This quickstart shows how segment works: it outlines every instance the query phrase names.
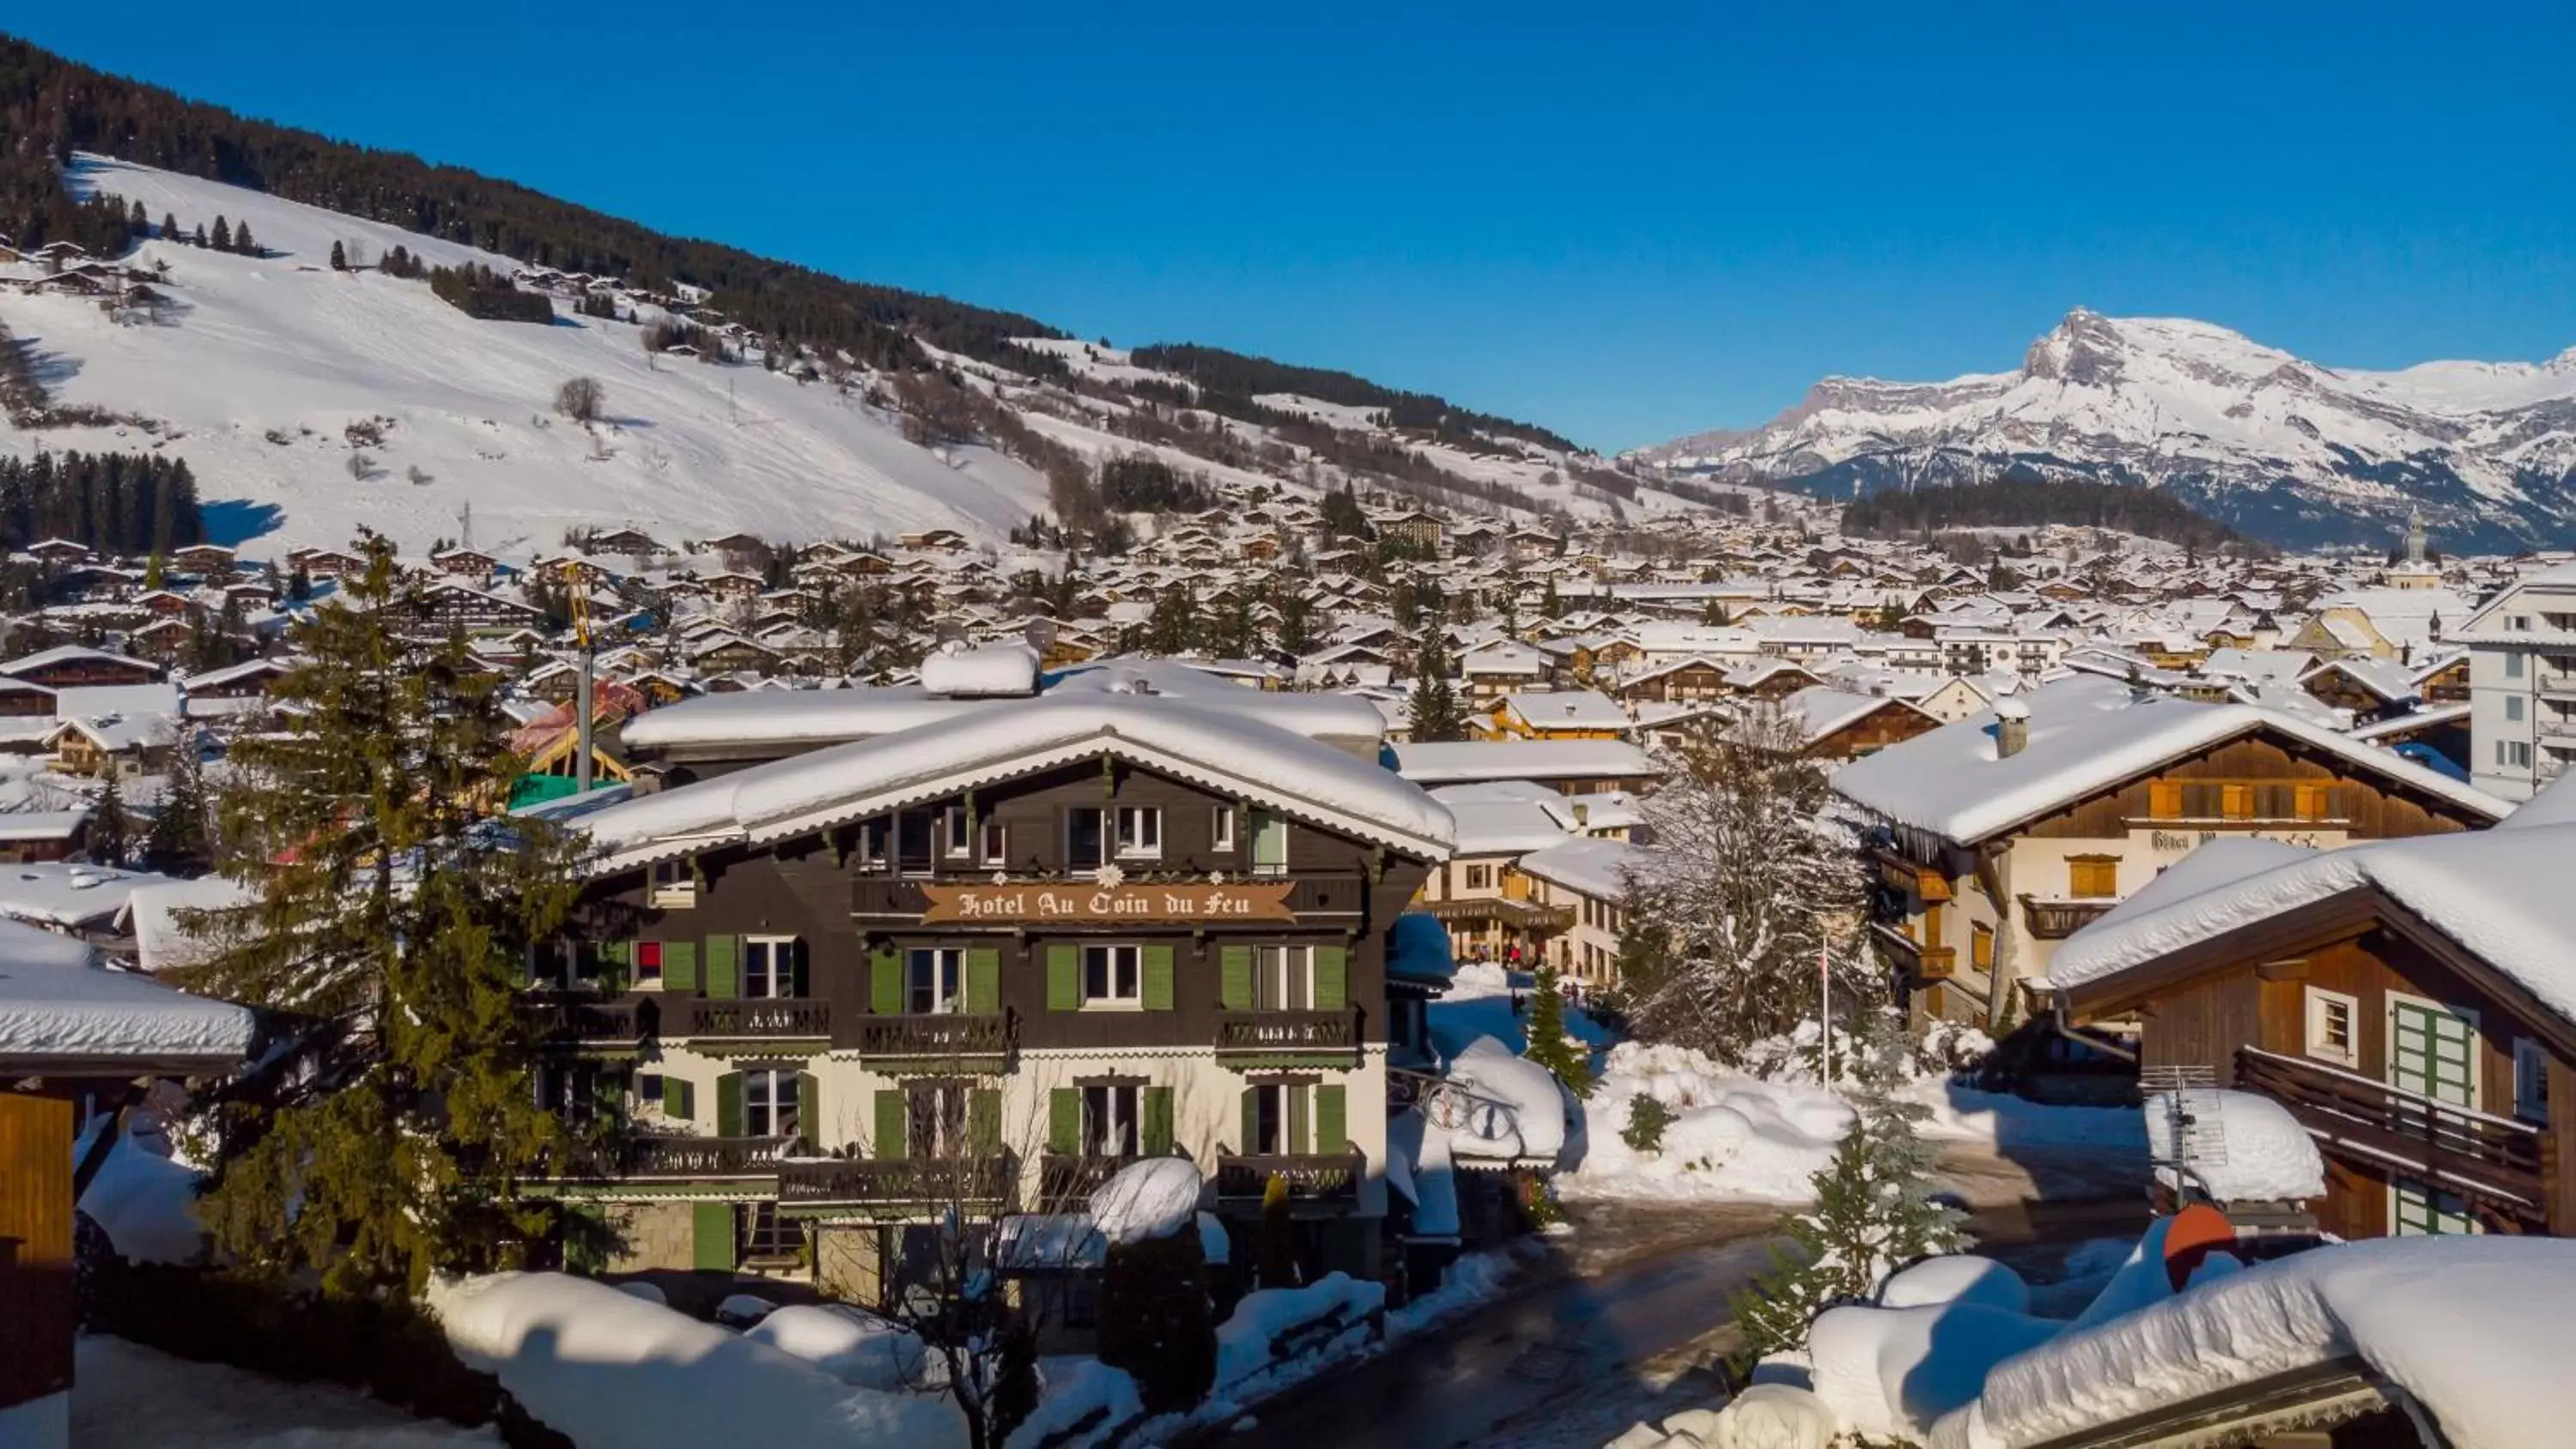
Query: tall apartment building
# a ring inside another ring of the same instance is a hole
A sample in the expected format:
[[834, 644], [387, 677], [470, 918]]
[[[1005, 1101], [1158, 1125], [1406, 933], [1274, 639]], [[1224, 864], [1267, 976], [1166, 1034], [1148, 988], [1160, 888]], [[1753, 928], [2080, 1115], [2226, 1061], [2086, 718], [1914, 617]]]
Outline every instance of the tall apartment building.
[[1122, 1163], [1149, 1154], [1187, 1156], [1210, 1180], [1208, 1203], [1248, 1248], [1269, 1186], [1284, 1185], [1309, 1267], [1375, 1274], [1388, 1224], [1388, 1056], [1416, 1060], [1423, 1017], [1392, 924], [1452, 840], [1448, 810], [1340, 736], [1352, 721], [1218, 681], [1169, 693], [1170, 671], [1091, 670], [1088, 686], [1038, 693], [1034, 653], [1011, 648], [928, 672], [934, 688], [836, 691], [754, 716], [721, 699], [673, 706], [627, 737], [680, 767], [642, 772], [646, 791], [555, 807], [599, 852], [575, 936], [541, 961], [533, 1009], [553, 1013], [563, 1045], [546, 1090], [568, 1112], [609, 1116], [615, 1146], [565, 1173], [556, 1190], [591, 1199], [625, 1243], [612, 1266], [804, 1269], [845, 1298], [884, 1303], [961, 1194], [986, 1216], [1071, 1212]]
[[2523, 801], [2576, 765], [2576, 563], [2526, 575], [2476, 610], [2449, 640], [2469, 647], [2473, 782], [2481, 789], [2506, 800]]

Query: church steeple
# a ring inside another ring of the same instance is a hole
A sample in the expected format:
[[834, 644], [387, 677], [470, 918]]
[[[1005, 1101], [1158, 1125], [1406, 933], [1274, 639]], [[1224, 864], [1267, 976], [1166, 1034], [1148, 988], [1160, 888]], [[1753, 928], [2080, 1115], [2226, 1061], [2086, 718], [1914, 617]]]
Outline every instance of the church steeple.
[[2406, 538], [2406, 562], [2412, 569], [2421, 569], [2425, 563], [2427, 550], [2427, 534], [2421, 510], [2417, 508], [2410, 509]]

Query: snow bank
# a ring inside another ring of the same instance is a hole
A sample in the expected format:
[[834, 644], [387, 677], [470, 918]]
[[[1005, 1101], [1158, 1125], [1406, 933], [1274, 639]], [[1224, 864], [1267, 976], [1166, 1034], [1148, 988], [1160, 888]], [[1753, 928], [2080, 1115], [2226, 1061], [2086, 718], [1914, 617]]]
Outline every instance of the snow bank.
[[1977, 1399], [1995, 1365], [2054, 1337], [2062, 1324], [1974, 1302], [1962, 1301], [1903, 1308], [1852, 1306], [1832, 1308], [1817, 1317], [1809, 1333], [1814, 1390], [1850, 1433], [1916, 1439], [1943, 1415]]
[[2014, 1313], [2027, 1313], [2030, 1301], [2029, 1285], [2013, 1270], [2000, 1262], [1970, 1254], [1954, 1254], [1924, 1260], [1889, 1275], [1880, 1285], [1877, 1295], [1878, 1306], [1890, 1308], [1920, 1307], [1951, 1303], [1970, 1303]]
[[[1371, 1336], [1370, 1319], [1384, 1310], [1386, 1291], [1382, 1283], [1359, 1281], [1337, 1271], [1312, 1284], [1293, 1289], [1259, 1290], [1244, 1296], [1218, 1332], [1218, 1371], [1212, 1396], [1229, 1394], [1283, 1364], [1318, 1362], [1358, 1346]], [[1343, 1328], [1302, 1343], [1297, 1330], [1329, 1321], [1338, 1310]]]
[[965, 1425], [945, 1398], [859, 1391], [784, 1351], [628, 1295], [592, 1280], [555, 1273], [511, 1273], [434, 1283], [428, 1303], [467, 1364], [492, 1373], [537, 1418], [580, 1442], [632, 1449], [702, 1449], [707, 1443], [837, 1444], [935, 1449], [966, 1444]]
[[[1850, 1109], [1836, 1094], [1814, 1084], [1760, 1078], [1721, 1066], [1703, 1054], [1675, 1046], [1622, 1043], [1611, 1050], [1591, 1095], [1584, 1102], [1584, 1153], [1575, 1170], [1557, 1181], [1561, 1195], [1570, 1198], [1644, 1198], [1805, 1202], [1812, 1197], [1810, 1178], [1824, 1165], [1853, 1118]], [[1656, 1151], [1638, 1152], [1622, 1138], [1637, 1099], [1650, 1096], [1676, 1113]]]
[[1448, 1130], [1452, 1157], [1509, 1160], [1538, 1159], [1552, 1163], [1565, 1148], [1568, 1094], [1548, 1069], [1524, 1059], [1494, 1037], [1479, 1037], [1449, 1062], [1446, 1074], [1450, 1082], [1474, 1092], [1474, 1099], [1452, 1098], [1458, 1120], [1438, 1123]]
[[[197, 1262], [205, 1246], [205, 1231], [196, 1209], [197, 1186], [205, 1174], [130, 1137], [115, 1146], [76, 1206], [100, 1225], [118, 1254], [137, 1262], [188, 1264]], [[76, 1142], [72, 1159], [77, 1164], [86, 1146]]]
[[745, 1339], [766, 1345], [805, 1362], [851, 1386], [894, 1393], [923, 1382], [921, 1371], [926, 1350], [919, 1337], [895, 1322], [843, 1305], [790, 1305], [777, 1308], [744, 1333]]
[[[1113, 1430], [1141, 1417], [1143, 1410], [1139, 1391], [1131, 1375], [1088, 1357], [1061, 1357], [1041, 1361], [1043, 1389], [1038, 1408], [1010, 1435], [1005, 1449], [1030, 1449], [1060, 1434], [1067, 1448], [1096, 1442]], [[1090, 1426], [1076, 1435], [1075, 1428], [1088, 1422]]]
[[[2185, 1109], [2206, 1125], [2197, 1129], [2205, 1141], [2223, 1142], [2223, 1151], [2201, 1151], [2189, 1163], [2200, 1185], [2220, 1203], [2322, 1198], [2326, 1190], [2322, 1160], [2311, 1135], [2284, 1106], [2267, 1096], [2234, 1090], [2196, 1089], [2182, 1093]], [[2161, 1163], [2175, 1160], [2171, 1093], [2148, 1096], [2142, 1113], [2152, 1156]], [[2174, 1168], [2158, 1167], [2155, 1175], [2166, 1187], [2178, 1187]]]
[[1946, 1449], [2027, 1445], [2353, 1354], [2423, 1404], [2454, 1449], [2512, 1449], [2561, 1442], [2576, 1411], [2576, 1385], [2564, 1371], [2564, 1305], [2576, 1296], [2576, 1243], [2553, 1239], [2449, 1236], [2377, 1240], [2319, 1249], [2220, 1277], [2148, 1306], [2068, 1333], [1995, 1366], [1976, 1400], [1941, 1422], [1932, 1441]]
[[1141, 1159], [1124, 1166], [1090, 1195], [1090, 1219], [1108, 1246], [1114, 1247], [1167, 1237], [1194, 1223], [1205, 1179], [1193, 1164], [1176, 1156]]

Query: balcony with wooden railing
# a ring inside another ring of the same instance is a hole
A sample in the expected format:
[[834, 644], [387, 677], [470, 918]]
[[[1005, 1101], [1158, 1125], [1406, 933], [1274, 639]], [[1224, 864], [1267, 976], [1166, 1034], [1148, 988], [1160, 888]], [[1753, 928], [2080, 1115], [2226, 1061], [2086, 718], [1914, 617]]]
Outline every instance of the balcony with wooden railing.
[[658, 1033], [661, 1004], [656, 993], [631, 993], [615, 996], [583, 991], [538, 991], [522, 995], [517, 1008], [534, 1025], [544, 1046], [555, 1049], [634, 1049]]
[[2546, 1134], [2531, 1124], [2447, 1103], [2321, 1063], [2244, 1046], [2236, 1054], [2236, 1087], [2261, 1093], [2283, 1104], [2320, 1143], [2360, 1162], [2472, 1198], [2482, 1210], [2479, 1215], [2541, 1230], [2548, 1222]]
[[1881, 945], [1897, 968], [1920, 980], [1944, 980], [1955, 974], [1957, 951], [1951, 947], [1925, 947], [1907, 931], [1884, 922], [1872, 922], [1869, 927], [1870, 936]]
[[2120, 902], [2112, 898], [2043, 898], [2023, 893], [2019, 898], [2030, 934], [2035, 938], [2049, 940], [2064, 939], [2113, 909]]
[[1361, 1026], [1357, 1009], [1334, 1010], [1264, 1010], [1224, 1012], [1219, 1018], [1215, 1046], [1220, 1062], [1233, 1058], [1267, 1058], [1283, 1056], [1348, 1059], [1355, 1064], [1361, 1052]]
[[991, 1014], [946, 1013], [860, 1016], [847, 1023], [835, 1043], [836, 1048], [855, 1049], [868, 1067], [889, 1070], [920, 1070], [952, 1065], [961, 1069], [996, 1070], [1006, 1066], [1016, 1040], [1016, 1019], [1010, 1012]]
[[831, 1035], [830, 1002], [819, 998], [680, 998], [663, 1015], [665, 1035], [698, 1043], [741, 1041], [764, 1043], [794, 1041], [827, 1042]]
[[777, 1200], [784, 1211], [899, 1217], [955, 1209], [986, 1208], [1007, 1203], [1016, 1185], [1017, 1163], [1011, 1153], [1001, 1152], [986, 1156], [926, 1158], [795, 1158], [777, 1164]]
[[1953, 898], [1948, 879], [1935, 867], [1919, 863], [1886, 846], [1881, 846], [1872, 852], [1881, 882], [1893, 890], [1909, 893], [1927, 903], [1944, 902]]
[[1262, 1205], [1272, 1177], [1283, 1182], [1291, 1212], [1301, 1216], [1332, 1216], [1355, 1209], [1367, 1168], [1365, 1156], [1354, 1148], [1341, 1154], [1307, 1154], [1285, 1155], [1220, 1153], [1214, 1178], [1219, 1209], [1258, 1210]]
[[780, 1161], [796, 1141], [785, 1136], [725, 1137], [633, 1133], [571, 1151], [548, 1176], [559, 1181], [614, 1182], [697, 1182], [764, 1181], [775, 1175]]

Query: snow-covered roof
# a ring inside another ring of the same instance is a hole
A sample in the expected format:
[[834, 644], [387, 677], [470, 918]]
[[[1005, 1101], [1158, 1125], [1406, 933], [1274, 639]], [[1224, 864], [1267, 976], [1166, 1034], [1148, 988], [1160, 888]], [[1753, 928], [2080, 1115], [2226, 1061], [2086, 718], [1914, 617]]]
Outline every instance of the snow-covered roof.
[[2509, 1449], [2562, 1442], [2576, 1403], [2564, 1365], [2564, 1305], [2576, 1291], [2576, 1247], [2555, 1239], [2459, 1235], [2383, 1239], [2319, 1248], [2241, 1271], [2203, 1278], [2160, 1302], [2065, 1332], [1993, 1366], [1975, 1400], [1940, 1419], [1929, 1439], [1935, 1449], [2043, 1443], [2342, 1359], [2356, 1358], [2422, 1406], [2455, 1449]]
[[2541, 823], [2515, 829], [2452, 833], [2365, 843], [2303, 856], [2251, 874], [2220, 879], [2186, 895], [2177, 890], [2154, 908], [2110, 913], [2069, 937], [2051, 957], [2047, 979], [2060, 992], [2095, 982], [2292, 909], [2372, 886], [2523, 987], [2568, 1021], [2576, 1023], [2576, 915], [2566, 907], [2567, 881], [2576, 878], [2576, 825]]
[[1834, 790], [1881, 817], [1961, 843], [1974, 843], [2219, 743], [2261, 731], [2273, 731], [2335, 757], [2357, 772], [2378, 775], [2487, 819], [2502, 818], [2509, 804], [2396, 755], [2278, 711], [2242, 704], [2204, 705], [2161, 695], [2139, 696], [2120, 681], [2080, 674], [2021, 695], [2031, 712], [2027, 743], [2016, 755], [1998, 755], [1993, 710], [1982, 711], [1843, 766], [1833, 777]]
[[[1107, 754], [1435, 861], [1449, 855], [1455, 827], [1449, 811], [1426, 792], [1370, 761], [1242, 714], [1208, 708], [1202, 701], [1088, 692], [995, 702], [889, 734], [813, 751], [657, 793], [606, 792], [554, 802], [541, 812], [587, 834], [601, 852], [595, 867], [606, 872], [720, 844], [773, 842], [988, 782]], [[1224, 686], [1256, 701], [1274, 697]]]
[[164, 883], [168, 878], [154, 873], [129, 871], [86, 863], [36, 862], [0, 865], [0, 914], [51, 928], [77, 931], [122, 913], [136, 888]]
[[1625, 897], [1629, 875], [1641, 866], [1649, 853], [1644, 847], [1613, 839], [1583, 837], [1563, 840], [1523, 856], [1516, 865], [1524, 873], [1578, 892], [1593, 899], [1614, 901]]
[[1454, 853], [1461, 856], [1492, 855], [1518, 855], [1547, 847], [1568, 838], [1568, 828], [1558, 816], [1536, 800], [1515, 798], [1480, 798], [1459, 793], [1477, 787], [1452, 787], [1431, 792], [1450, 812], [1455, 823]]
[[1508, 780], [1546, 780], [1576, 778], [1656, 778], [1663, 772], [1641, 746], [1616, 739], [1412, 742], [1391, 746], [1400, 775], [1425, 786]]
[[50, 1065], [132, 1062], [201, 1064], [216, 1069], [238, 1062], [251, 1046], [254, 1022], [248, 1008], [185, 994], [145, 975], [105, 969], [86, 943], [15, 921], [0, 921], [0, 1062], [10, 1071], [41, 1071]]
[[[2195, 1087], [2182, 1093], [2184, 1107], [2199, 1125], [2193, 1138], [2181, 1145], [2186, 1179], [2222, 1205], [2311, 1200], [2325, 1196], [2324, 1166], [2314, 1138], [2283, 1103], [2257, 1092]], [[2144, 1112], [2151, 1159], [2161, 1164], [2177, 1158], [2173, 1094], [2157, 1093], [2146, 1097]], [[2162, 1165], [2155, 1169], [2159, 1182], [2179, 1190], [2176, 1168]], [[2222, 1150], [2194, 1147], [2194, 1143], [2222, 1143]]]
[[1579, 689], [1547, 692], [1516, 692], [1505, 695], [1502, 703], [1537, 729], [1606, 729], [1625, 732], [1633, 723], [1624, 709], [1615, 701], [1596, 691]]

